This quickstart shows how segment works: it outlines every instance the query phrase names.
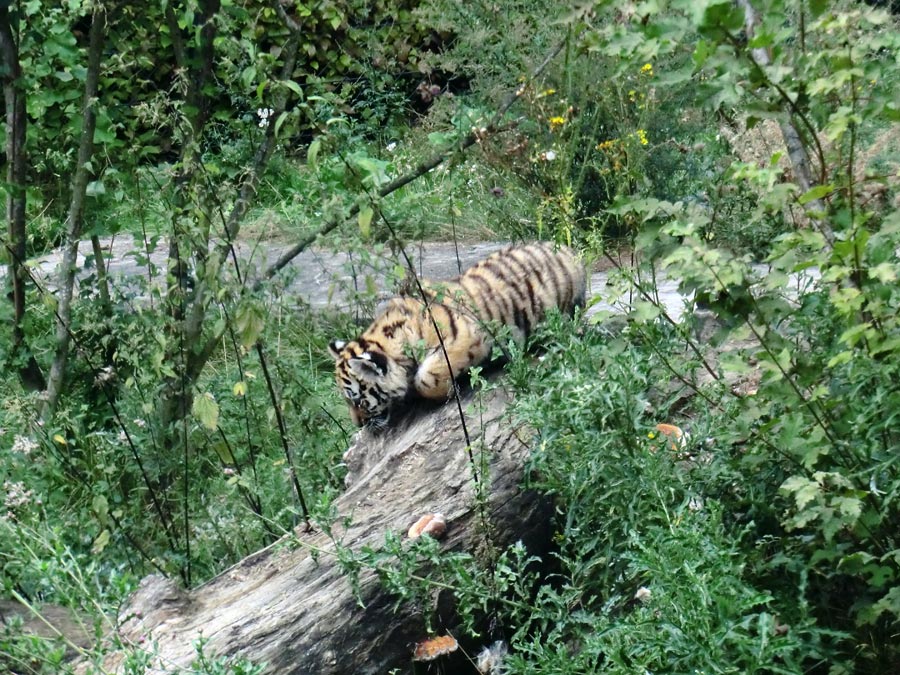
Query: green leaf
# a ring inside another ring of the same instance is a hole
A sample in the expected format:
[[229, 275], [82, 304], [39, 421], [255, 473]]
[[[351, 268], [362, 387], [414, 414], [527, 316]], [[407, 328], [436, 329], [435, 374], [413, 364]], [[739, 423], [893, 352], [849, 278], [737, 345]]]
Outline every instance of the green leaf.
[[109, 509], [108, 502], [105, 496], [101, 495], [96, 495], [92, 501], [92, 506], [93, 510], [101, 524], [106, 525], [108, 518], [108, 513]]
[[239, 306], [235, 316], [235, 321], [241, 344], [246, 349], [250, 349], [257, 341], [265, 326], [265, 317], [262, 308], [256, 303], [250, 302], [246, 302]]
[[868, 270], [868, 276], [885, 284], [892, 283], [897, 280], [897, 274], [895, 265], [889, 262], [883, 262]]
[[660, 315], [661, 311], [659, 307], [654, 303], [646, 301], [637, 301], [635, 305], [634, 309], [631, 315], [638, 323], [645, 323], [654, 320]]
[[318, 139], [313, 140], [308, 149], [307, 156], [307, 163], [311, 168], [316, 169], [317, 167], [317, 160], [321, 147], [321, 140], [317, 138]]
[[821, 486], [817, 482], [801, 476], [791, 476], [782, 483], [780, 490], [790, 493], [793, 495], [798, 510], [801, 510], [813, 501], [815, 501], [821, 492]]
[[360, 209], [357, 219], [361, 235], [364, 239], [368, 239], [370, 234], [372, 220], [375, 212], [371, 206], [365, 206]]
[[286, 111], [282, 111], [279, 115], [278, 119], [276, 121], [274, 131], [275, 136], [277, 136], [281, 127], [285, 121], [288, 117], [288, 113]]
[[213, 396], [208, 391], [194, 398], [192, 408], [192, 412], [196, 419], [206, 428], [210, 430], [216, 430], [218, 427], [219, 407]]
[[697, 43], [694, 51], [692, 57], [694, 65], [697, 70], [701, 69], [708, 59], [714, 50], [707, 41], [701, 39]]
[[301, 87], [296, 81], [292, 80], [282, 80], [283, 85], [298, 96], [303, 101], [303, 92]]
[[816, 18], [822, 15], [829, 6], [829, 0], [810, 0], [809, 7], [812, 17]]
[[100, 554], [108, 544], [110, 540], [110, 531], [104, 528], [94, 541], [91, 550], [94, 555]]
[[863, 322], [852, 327], [844, 331], [839, 338], [839, 342], [843, 343], [852, 348], [865, 336], [867, 331], [871, 328], [871, 324], [868, 322]]
[[798, 201], [800, 205], [804, 205], [812, 201], [820, 199], [834, 191], [834, 185], [828, 184], [814, 187], [799, 197]]

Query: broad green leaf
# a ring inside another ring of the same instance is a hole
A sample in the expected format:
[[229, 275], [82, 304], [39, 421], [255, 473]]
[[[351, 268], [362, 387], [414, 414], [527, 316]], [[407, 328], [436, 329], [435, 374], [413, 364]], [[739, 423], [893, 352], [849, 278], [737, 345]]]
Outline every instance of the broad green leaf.
[[834, 191], [834, 185], [828, 184], [814, 187], [799, 197], [798, 198], [799, 204], [804, 205], [812, 201], [820, 199]]
[[303, 92], [301, 87], [296, 81], [292, 80], [283, 80], [282, 84], [295, 94], [302, 100], [303, 98]]
[[245, 302], [239, 306], [235, 316], [235, 321], [241, 344], [246, 349], [250, 349], [257, 341], [265, 326], [265, 318], [262, 307], [258, 303], [250, 302]]
[[646, 301], [637, 301], [631, 314], [631, 315], [638, 323], [645, 323], [654, 320], [660, 315], [661, 311], [659, 307], [654, 303]]
[[801, 510], [812, 502], [817, 499], [822, 489], [818, 482], [800, 476], [791, 476], [783, 482], [780, 488], [783, 491], [789, 493], [793, 496], [797, 508]]
[[895, 265], [888, 262], [883, 262], [868, 270], [868, 276], [883, 283], [891, 283], [897, 280], [897, 274]]
[[192, 407], [192, 412], [196, 419], [206, 428], [210, 430], [216, 430], [218, 427], [219, 407], [212, 394], [206, 392], [195, 397]]
[[283, 123], [287, 120], [289, 115], [286, 111], [282, 111], [279, 115], [276, 121], [274, 131], [275, 136], [277, 136]]

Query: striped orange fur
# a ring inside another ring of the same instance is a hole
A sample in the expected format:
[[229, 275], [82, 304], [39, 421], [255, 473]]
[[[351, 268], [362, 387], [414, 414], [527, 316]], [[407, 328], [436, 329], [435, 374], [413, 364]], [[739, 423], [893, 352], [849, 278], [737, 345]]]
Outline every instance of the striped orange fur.
[[418, 297], [402, 295], [390, 300], [385, 309], [359, 338], [350, 342], [333, 341], [329, 348], [336, 361], [336, 376], [338, 387], [347, 400], [354, 423], [381, 428], [386, 427], [391, 409], [412, 396], [445, 401], [451, 393], [452, 380], [447, 368], [448, 359], [454, 377], [489, 359], [498, 326], [506, 326], [517, 343], [521, 345], [552, 307], [570, 313], [585, 301], [585, 272], [582, 264], [570, 249], [541, 242], [504, 249], [481, 261], [450, 282], [424, 282], [428, 304]]

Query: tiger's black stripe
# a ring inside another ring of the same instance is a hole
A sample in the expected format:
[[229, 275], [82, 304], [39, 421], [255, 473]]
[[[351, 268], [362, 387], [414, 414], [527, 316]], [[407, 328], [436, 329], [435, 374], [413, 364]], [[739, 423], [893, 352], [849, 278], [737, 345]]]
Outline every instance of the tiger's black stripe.
[[[514, 283], [516, 279], [510, 279], [503, 268], [498, 265], [496, 261], [488, 259], [485, 263], [485, 268], [491, 270], [499, 280], [502, 280], [508, 290], [514, 291], [519, 301], [512, 303], [513, 307], [513, 317], [516, 326], [523, 330], [528, 335], [528, 326], [533, 319], [533, 314], [531, 319], [527, 319], [528, 323], [524, 325], [515, 317], [518, 310], [522, 309], [522, 306], [527, 299], [518, 286]], [[512, 263], [512, 256], [508, 260]]]

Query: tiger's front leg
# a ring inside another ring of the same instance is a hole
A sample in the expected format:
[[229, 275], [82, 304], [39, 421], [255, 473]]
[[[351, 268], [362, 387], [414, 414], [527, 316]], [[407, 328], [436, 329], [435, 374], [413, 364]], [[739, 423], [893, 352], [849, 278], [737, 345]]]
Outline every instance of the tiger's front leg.
[[452, 391], [452, 380], [447, 369], [448, 359], [452, 368], [453, 376], [458, 377], [471, 367], [487, 360], [491, 352], [491, 347], [487, 340], [480, 336], [473, 341], [445, 343], [446, 352], [439, 346], [431, 350], [418, 368], [414, 378], [414, 386], [418, 394], [424, 398], [439, 401], [448, 399]]

